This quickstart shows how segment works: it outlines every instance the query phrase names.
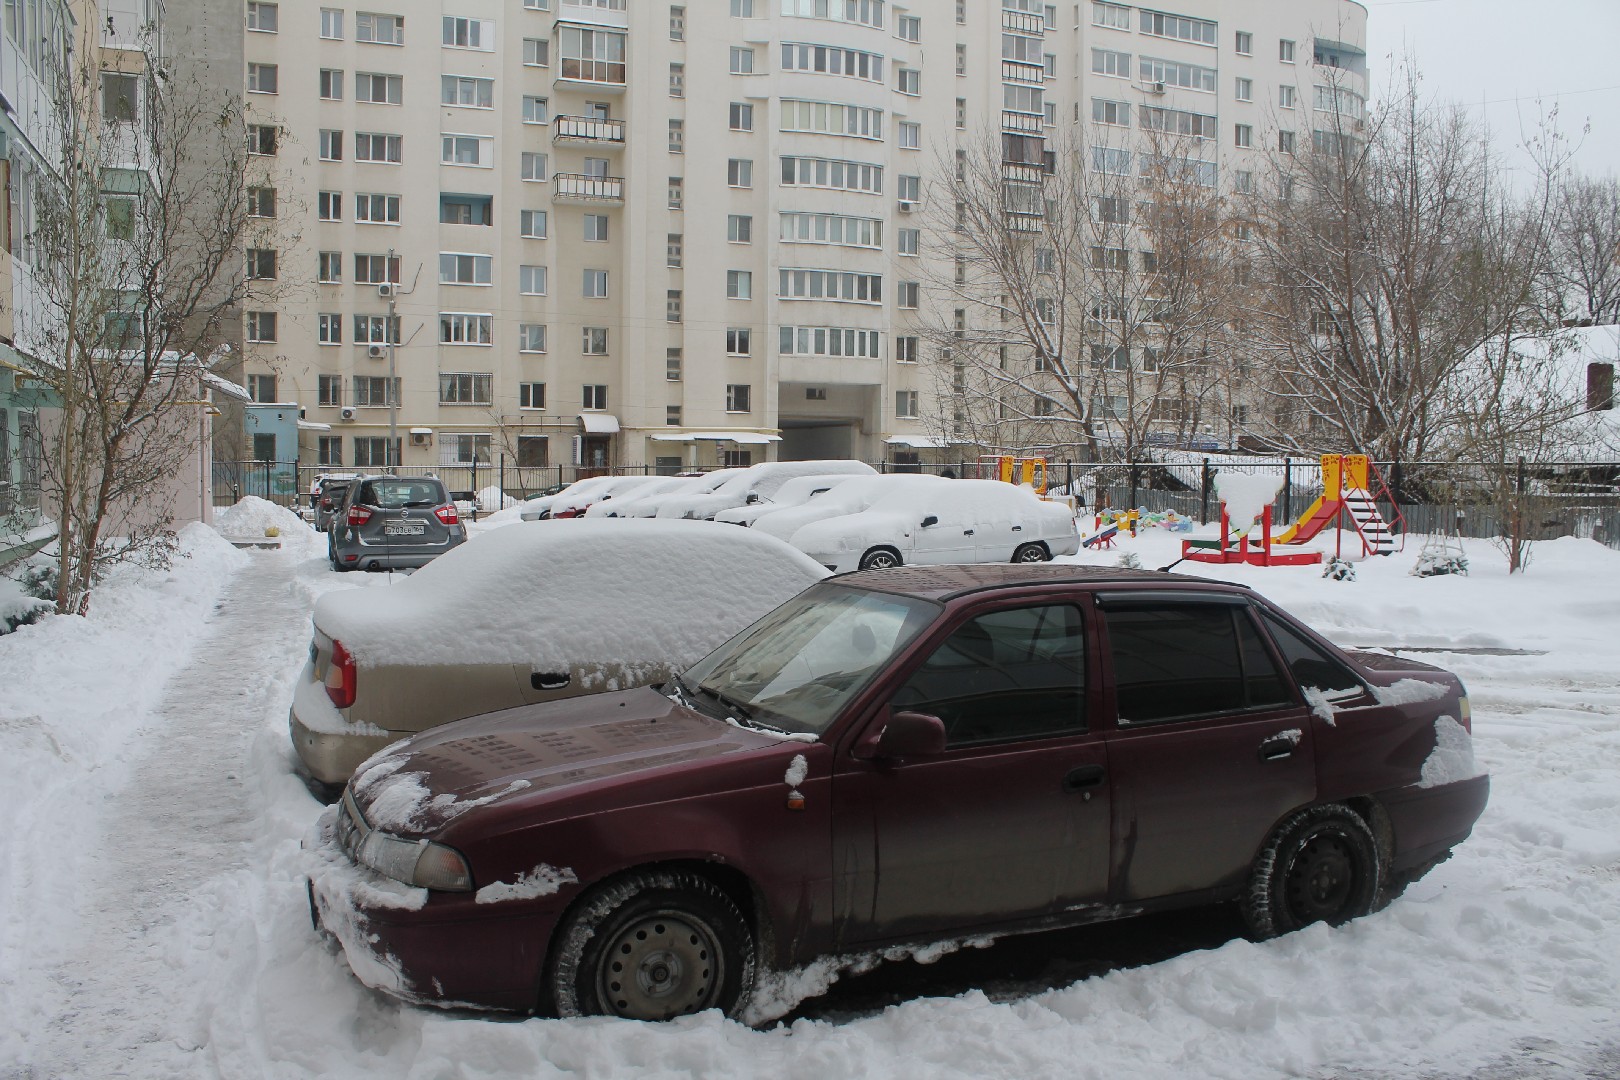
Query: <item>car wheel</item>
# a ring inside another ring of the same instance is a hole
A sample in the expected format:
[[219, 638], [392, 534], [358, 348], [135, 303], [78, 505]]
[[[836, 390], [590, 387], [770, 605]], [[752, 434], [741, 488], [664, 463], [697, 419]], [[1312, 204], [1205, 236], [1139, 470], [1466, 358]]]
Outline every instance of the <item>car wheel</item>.
[[902, 565], [902, 560], [898, 552], [890, 548], [875, 548], [866, 552], [862, 557], [858, 565], [860, 570], [878, 570], [894, 568]]
[[715, 1007], [735, 1018], [746, 1005], [755, 977], [755, 943], [748, 923], [734, 902], [708, 880], [691, 873], [659, 871], [635, 874], [609, 883], [579, 902], [565, 918], [557, 934], [547, 982], [550, 1004], [558, 1016], [606, 1015], [639, 1020], [663, 1020]]
[[1375, 838], [1365, 821], [1343, 805], [1331, 804], [1299, 810], [1276, 828], [1257, 857], [1241, 904], [1243, 916], [1254, 939], [1266, 939], [1322, 920], [1336, 926], [1372, 911], [1378, 899], [1383, 871]]
[[1044, 544], [1037, 542], [1031, 542], [1020, 545], [1015, 551], [1011, 561], [1015, 563], [1035, 563], [1049, 560], [1050, 556]]

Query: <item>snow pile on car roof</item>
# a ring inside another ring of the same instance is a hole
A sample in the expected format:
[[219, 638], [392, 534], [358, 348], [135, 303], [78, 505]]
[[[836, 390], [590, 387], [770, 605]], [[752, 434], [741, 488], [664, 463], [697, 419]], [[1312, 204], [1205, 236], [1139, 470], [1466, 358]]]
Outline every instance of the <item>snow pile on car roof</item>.
[[555, 526], [502, 528], [474, 537], [391, 588], [333, 592], [317, 601], [314, 616], [319, 629], [342, 642], [361, 663], [416, 665], [508, 663], [539, 671], [619, 665], [628, 671], [668, 664], [689, 665], [718, 643], [828, 573], [823, 567], [779, 540], [723, 524], [637, 520], [559, 522]]

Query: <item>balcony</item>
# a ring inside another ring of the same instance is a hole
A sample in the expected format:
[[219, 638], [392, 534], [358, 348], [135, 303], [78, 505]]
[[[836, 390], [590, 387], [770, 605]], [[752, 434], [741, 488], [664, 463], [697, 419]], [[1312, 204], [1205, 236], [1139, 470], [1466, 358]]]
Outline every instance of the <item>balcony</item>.
[[1040, 185], [1044, 180], [1048, 170], [1037, 164], [1003, 161], [1001, 167], [1003, 179], [1011, 182]]
[[556, 83], [586, 83], [593, 89], [601, 91], [621, 91], [625, 89], [626, 79], [626, 64], [620, 60], [606, 60], [564, 57], [560, 61]]
[[1008, 10], [1003, 10], [1003, 29], [1032, 35], [1043, 36], [1045, 29], [1044, 19], [1041, 14]]
[[1043, 117], [1038, 115], [1003, 111], [1002, 116], [1002, 131], [1037, 135], [1041, 133], [1043, 126]]
[[624, 181], [622, 177], [601, 176], [575, 173], [556, 173], [553, 177], [554, 189], [553, 198], [557, 200], [622, 205]]
[[625, 139], [625, 124], [624, 120], [565, 115], [558, 115], [553, 122], [553, 143], [572, 143], [623, 146]]
[[1004, 59], [1001, 64], [1003, 81], [1037, 86], [1043, 85], [1045, 72], [1044, 65]]

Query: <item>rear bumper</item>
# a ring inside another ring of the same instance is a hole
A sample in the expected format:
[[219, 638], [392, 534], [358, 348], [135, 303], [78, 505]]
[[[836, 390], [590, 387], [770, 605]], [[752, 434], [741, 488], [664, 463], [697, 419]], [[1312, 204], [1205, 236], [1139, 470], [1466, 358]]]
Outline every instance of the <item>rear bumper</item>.
[[[376, 752], [406, 736], [409, 732], [393, 732], [367, 725], [347, 725], [342, 716], [326, 699], [324, 686], [313, 679], [313, 670], [306, 664], [303, 676], [295, 686], [294, 697], [289, 713], [289, 728], [294, 748], [305, 768], [314, 779], [326, 784], [344, 785], [359, 765]], [[301, 712], [308, 714], [308, 718], [301, 717]]]
[[1394, 834], [1392, 869], [1398, 872], [1421, 866], [1442, 855], [1468, 838], [1475, 823], [1483, 812], [1489, 798], [1489, 775], [1480, 776], [1430, 788], [1408, 787], [1384, 794], [1380, 800], [1389, 815]]
[[419, 568], [426, 565], [439, 556], [465, 542], [465, 530], [458, 535], [453, 535], [445, 544], [431, 545], [403, 545], [395, 543], [368, 542], [364, 540], [347, 539], [334, 543], [334, 554], [337, 562], [346, 568], [361, 570], [392, 568], [402, 569]]

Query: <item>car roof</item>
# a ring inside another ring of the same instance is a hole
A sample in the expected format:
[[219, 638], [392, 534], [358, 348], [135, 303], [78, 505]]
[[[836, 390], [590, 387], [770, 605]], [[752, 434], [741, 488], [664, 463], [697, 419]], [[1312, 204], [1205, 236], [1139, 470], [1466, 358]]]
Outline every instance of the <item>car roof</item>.
[[1152, 587], [1173, 587], [1194, 586], [1221, 591], [1246, 591], [1247, 587], [1185, 575], [1149, 570], [1079, 564], [1010, 564], [993, 563], [928, 566], [904, 566], [892, 569], [855, 572], [829, 579], [853, 586], [941, 601], [949, 600], [969, 593], [1019, 587], [1067, 584], [1090, 586], [1142, 585]]

